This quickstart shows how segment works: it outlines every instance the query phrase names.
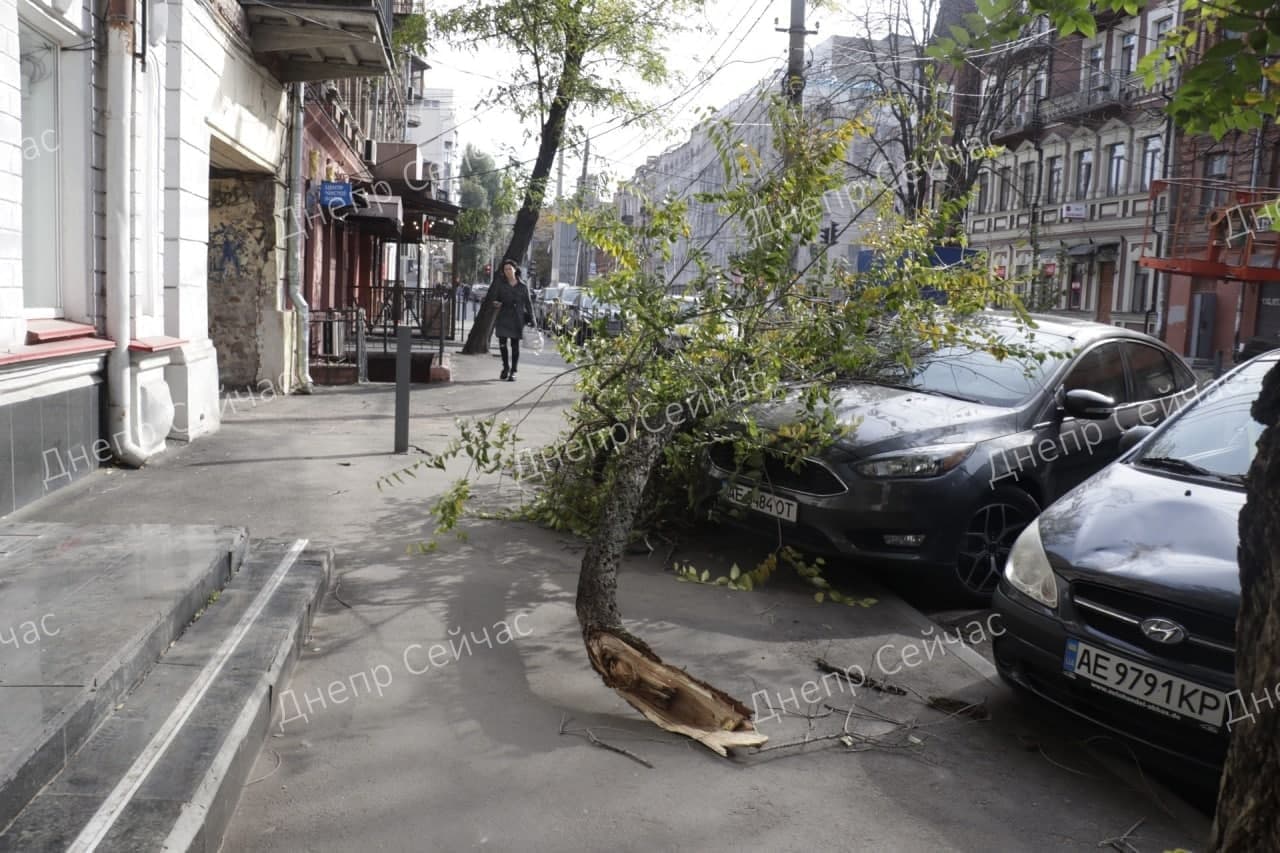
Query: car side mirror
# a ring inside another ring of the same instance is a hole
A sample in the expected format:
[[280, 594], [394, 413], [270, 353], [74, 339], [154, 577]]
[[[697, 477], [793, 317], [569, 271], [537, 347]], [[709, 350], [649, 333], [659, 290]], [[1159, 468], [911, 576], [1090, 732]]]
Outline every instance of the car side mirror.
[[1119, 445], [1119, 451], [1122, 455], [1136, 446], [1156, 429], [1152, 426], [1139, 424], [1127, 430], [1122, 434]]
[[1115, 408], [1115, 402], [1111, 397], [1086, 389], [1072, 389], [1062, 396], [1062, 407], [1066, 414], [1079, 419], [1094, 420], [1104, 420], [1111, 417]]

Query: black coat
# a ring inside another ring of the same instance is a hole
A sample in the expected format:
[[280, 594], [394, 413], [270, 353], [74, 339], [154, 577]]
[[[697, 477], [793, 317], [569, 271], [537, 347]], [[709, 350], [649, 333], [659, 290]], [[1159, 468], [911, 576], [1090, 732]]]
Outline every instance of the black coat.
[[528, 289], [520, 280], [514, 285], [509, 284], [504, 280], [500, 280], [489, 292], [489, 300], [502, 302], [494, 327], [495, 334], [499, 337], [512, 338], [520, 338], [526, 325], [533, 322], [533, 309]]

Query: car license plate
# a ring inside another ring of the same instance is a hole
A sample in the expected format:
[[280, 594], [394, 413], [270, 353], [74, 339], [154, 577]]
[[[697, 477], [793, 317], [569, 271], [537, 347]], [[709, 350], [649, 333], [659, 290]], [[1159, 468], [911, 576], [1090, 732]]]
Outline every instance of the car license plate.
[[1154, 669], [1071, 638], [1067, 642], [1063, 668], [1067, 674], [1082, 677], [1104, 692], [1134, 703], [1167, 717], [1191, 720], [1219, 729], [1222, 725], [1227, 703], [1223, 693]]
[[758, 512], [792, 522], [797, 520], [798, 504], [794, 501], [766, 492], [757, 490], [748, 485], [734, 484], [725, 486], [725, 494], [730, 501]]

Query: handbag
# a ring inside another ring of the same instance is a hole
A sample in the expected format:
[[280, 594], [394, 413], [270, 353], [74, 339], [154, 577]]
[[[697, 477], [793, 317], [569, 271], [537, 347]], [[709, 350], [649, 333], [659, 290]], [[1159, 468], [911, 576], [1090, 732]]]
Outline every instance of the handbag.
[[523, 330], [522, 339], [521, 343], [523, 348], [527, 349], [536, 355], [542, 352], [544, 345], [542, 334], [539, 330], [532, 326], [526, 326]]

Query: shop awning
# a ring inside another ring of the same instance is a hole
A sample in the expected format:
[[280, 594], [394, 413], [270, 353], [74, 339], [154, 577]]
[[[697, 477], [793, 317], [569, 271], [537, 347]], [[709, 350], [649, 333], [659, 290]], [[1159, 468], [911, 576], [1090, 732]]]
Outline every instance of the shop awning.
[[395, 195], [377, 195], [361, 193], [363, 204], [349, 210], [344, 218], [346, 222], [366, 232], [398, 241], [402, 232], [404, 216], [404, 207], [402, 199]]
[[427, 238], [451, 239], [462, 208], [432, 196], [430, 183], [400, 179], [379, 179], [371, 184], [378, 191], [391, 192], [403, 200], [405, 214], [416, 214], [422, 216]]
[[1113, 242], [1097, 243], [1087, 242], [1074, 245], [1067, 248], [1066, 254], [1070, 257], [1086, 257], [1091, 256], [1104, 250], [1117, 247], [1119, 243]]

